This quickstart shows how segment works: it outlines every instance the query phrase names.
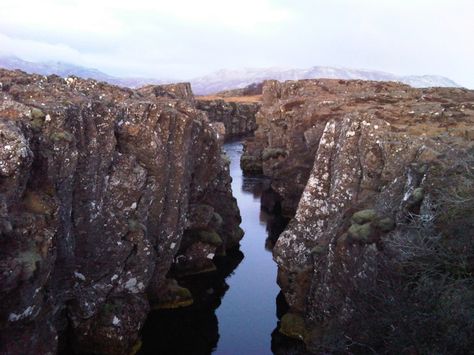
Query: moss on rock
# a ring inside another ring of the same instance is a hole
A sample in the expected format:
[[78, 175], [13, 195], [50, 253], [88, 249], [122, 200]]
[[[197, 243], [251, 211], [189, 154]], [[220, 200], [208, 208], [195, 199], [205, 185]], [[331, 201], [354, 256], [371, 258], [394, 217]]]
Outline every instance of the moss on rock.
[[152, 309], [174, 309], [189, 306], [193, 304], [193, 298], [191, 292], [187, 288], [179, 286], [177, 283], [169, 287], [165, 296], [157, 303], [152, 305]]
[[262, 153], [262, 159], [265, 160], [276, 158], [281, 157], [279, 156], [285, 157], [287, 156], [287, 152], [285, 149], [279, 148], [265, 148]]
[[30, 112], [31, 118], [34, 119], [44, 119], [45, 117], [45, 113], [40, 109], [36, 108], [32, 108]]
[[59, 142], [63, 141], [67, 142], [71, 142], [73, 141], [73, 137], [72, 134], [66, 131], [61, 131], [57, 132], [53, 132], [50, 136], [51, 140], [52, 140], [55, 142]]
[[395, 223], [393, 219], [389, 217], [385, 217], [378, 220], [377, 220], [373, 223], [375, 227], [379, 229], [384, 232], [389, 232], [395, 229], [396, 224]]
[[419, 187], [415, 189], [414, 190], [411, 195], [411, 202], [412, 204], [416, 204], [420, 203], [423, 200], [424, 196], [424, 192], [423, 188]]
[[351, 221], [356, 224], [364, 224], [368, 222], [370, 222], [377, 218], [377, 214], [375, 210], [371, 209], [366, 209], [357, 212], [353, 214]]
[[348, 235], [354, 240], [355, 240], [363, 242], [369, 242], [373, 231], [371, 223], [366, 223], [361, 225], [359, 224], [352, 224], [348, 231]]
[[240, 165], [242, 169], [245, 173], [260, 174], [263, 172], [262, 163], [260, 159], [256, 157], [252, 156], [242, 155], [240, 162]]
[[223, 241], [219, 234], [213, 230], [200, 230], [197, 235], [199, 239], [201, 242], [216, 246], [221, 246], [223, 243]]
[[322, 255], [326, 254], [328, 250], [328, 246], [326, 245], [316, 245], [315, 247], [311, 249], [311, 254], [319, 256]]
[[293, 338], [299, 339], [304, 341], [308, 335], [308, 331], [305, 325], [303, 317], [301, 315], [294, 313], [287, 313], [281, 318], [279, 332], [286, 336]]

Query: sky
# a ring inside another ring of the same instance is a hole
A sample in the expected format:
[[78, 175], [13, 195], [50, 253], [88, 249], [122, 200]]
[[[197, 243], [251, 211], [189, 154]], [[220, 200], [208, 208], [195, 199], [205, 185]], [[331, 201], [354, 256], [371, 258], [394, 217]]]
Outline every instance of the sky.
[[474, 0], [240, 0], [236, 1], [214, 0], [132, 0], [1, 0], [0, 5], [0, 54], [12, 54], [29, 61], [62, 61], [95, 68], [116, 76], [140, 76], [165, 79], [189, 79], [221, 69], [233, 69], [261, 67], [305, 68], [318, 65], [380, 70], [400, 75], [412, 75], [433, 74], [446, 76], [464, 86], [474, 89]]

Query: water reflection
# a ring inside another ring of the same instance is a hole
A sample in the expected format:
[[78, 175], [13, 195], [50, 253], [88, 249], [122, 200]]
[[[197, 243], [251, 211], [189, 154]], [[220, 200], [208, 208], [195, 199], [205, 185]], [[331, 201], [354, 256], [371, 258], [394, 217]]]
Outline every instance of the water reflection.
[[235, 269], [244, 258], [244, 254], [237, 249], [228, 253], [226, 257], [216, 257], [214, 261], [217, 267], [215, 272], [197, 275], [180, 279], [179, 284], [191, 290], [195, 301], [192, 306], [173, 310], [161, 310], [152, 312], [147, 321], [142, 332], [143, 346], [139, 354], [185, 355], [190, 354], [202, 355], [211, 354], [216, 347], [219, 339], [218, 326], [218, 320], [215, 314], [215, 309], [219, 307], [222, 299], [229, 287], [225, 280]]
[[280, 210], [278, 196], [271, 191], [269, 181], [262, 177], [244, 177], [239, 164], [242, 147], [240, 141], [224, 145], [231, 162], [230, 172], [233, 179], [232, 188], [238, 203], [242, 217], [242, 227], [245, 232], [240, 249], [216, 260], [217, 271], [178, 280], [181, 285], [191, 290], [195, 301], [191, 307], [176, 310], [152, 312], [143, 329], [143, 347], [139, 354], [176, 354], [181, 355], [194, 354], [263, 354], [280, 353], [277, 348], [287, 349], [285, 341], [274, 331], [278, 321], [276, 305], [281, 298], [276, 281], [277, 266], [272, 259], [271, 251], [278, 236], [289, 221], [274, 214]]

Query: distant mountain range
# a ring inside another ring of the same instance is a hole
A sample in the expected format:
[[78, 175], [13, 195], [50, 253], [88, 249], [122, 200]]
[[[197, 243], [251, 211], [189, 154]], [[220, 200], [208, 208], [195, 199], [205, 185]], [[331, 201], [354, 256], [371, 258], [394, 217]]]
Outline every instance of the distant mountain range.
[[285, 69], [277, 68], [259, 69], [255, 68], [236, 70], [221, 70], [205, 76], [191, 80], [193, 91], [205, 94], [213, 93], [238, 88], [242, 88], [252, 83], [260, 82], [264, 80], [273, 79], [281, 81], [292, 80], [326, 78], [335, 79], [353, 79], [383, 81], [396, 81], [408, 84], [414, 87], [460, 87], [458, 84], [446, 77], [430, 75], [416, 76], [399, 76], [389, 73], [379, 71], [361, 70], [320, 66], [315, 66], [308, 69]]
[[[459, 87], [460, 85], [446, 77], [433, 75], [411, 76], [399, 76], [389, 73], [378, 71], [341, 68], [321, 66], [315, 66], [307, 69], [259, 68], [251, 68], [236, 70], [220, 70], [204, 76], [187, 80], [191, 82], [194, 93], [199, 95], [210, 94], [227, 90], [243, 88], [253, 83], [263, 82], [263, 80], [274, 79], [278, 81], [322, 78], [371, 80], [378, 81], [398, 81], [416, 87]], [[0, 67], [8, 69], [19, 69], [31, 73], [46, 75], [54, 74], [66, 77], [71, 75], [103, 81], [116, 85], [134, 88], [150, 84], [161, 84], [173, 82], [175, 80], [170, 80], [146, 78], [123, 78], [111, 76], [98, 70], [61, 62], [41, 62], [37, 63], [25, 61], [17, 57], [11, 56], [0, 57]]]
[[93, 68], [89, 68], [63, 62], [56, 61], [40, 62], [32, 62], [26, 61], [14, 56], [0, 56], [0, 67], [12, 70], [19, 69], [26, 72], [47, 75], [55, 74], [63, 77], [67, 77], [72, 75], [84, 78], [107, 82], [114, 85], [135, 88], [150, 84], [160, 84], [169, 83], [170, 81], [147, 78], [133, 78], [135, 77], [124, 78], [112, 76]]

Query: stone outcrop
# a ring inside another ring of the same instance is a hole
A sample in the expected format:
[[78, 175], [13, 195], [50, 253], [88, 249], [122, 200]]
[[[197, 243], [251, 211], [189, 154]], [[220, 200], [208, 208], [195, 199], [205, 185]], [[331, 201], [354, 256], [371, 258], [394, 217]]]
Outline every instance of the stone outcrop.
[[206, 112], [209, 118], [213, 122], [222, 122], [225, 128], [225, 139], [230, 139], [252, 133], [257, 128], [255, 116], [260, 107], [260, 102], [231, 101], [231, 99], [227, 100], [217, 98], [212, 100], [204, 99], [197, 99], [196, 104], [197, 108]]
[[263, 85], [263, 81], [258, 83], [253, 83], [244, 87], [244, 88], [228, 90], [222, 91], [215, 94], [217, 96], [225, 98], [229, 98], [247, 96], [247, 97], [252, 96], [257, 96], [262, 94]]
[[164, 88], [150, 87], [134, 91], [74, 77], [40, 76], [0, 70], [0, 264], [0, 353], [54, 353], [64, 345], [78, 353], [126, 354], [132, 350], [150, 306], [173, 307], [186, 292], [166, 276], [170, 270], [179, 266], [191, 274], [212, 268], [213, 256], [237, 245], [242, 234], [236, 201], [231, 194], [228, 163], [221, 155], [221, 146], [215, 130], [204, 113], [195, 108], [189, 84]]
[[[433, 254], [432, 261], [440, 257], [436, 248], [431, 247], [435, 242], [470, 261], [457, 267], [473, 270], [471, 230], [473, 215], [472, 202], [472, 185], [474, 122], [474, 92], [464, 89], [415, 89], [402, 84], [333, 80], [306, 80], [281, 83], [274, 81], [266, 82], [263, 89], [263, 105], [257, 116], [258, 128], [254, 137], [247, 141], [241, 165], [249, 172], [261, 172], [272, 178], [272, 187], [280, 195], [282, 211], [294, 217], [279, 238], [273, 252], [279, 268], [279, 283], [291, 310], [282, 320], [281, 332], [303, 340], [312, 351], [367, 351], [377, 349], [404, 351], [422, 351], [423, 334], [415, 344], [402, 332], [409, 328], [417, 335], [435, 324], [445, 325], [434, 316], [434, 322], [412, 318], [426, 298], [401, 302], [402, 290], [409, 289], [405, 294], [408, 298], [413, 296], [427, 278], [434, 284], [437, 278], [425, 273], [426, 263], [416, 264], [430, 250]], [[423, 291], [444, 299], [432, 309], [439, 309], [454, 286], [438, 292]], [[437, 265], [447, 276], [473, 282], [468, 271], [459, 277]], [[469, 304], [469, 291], [456, 293], [461, 305]], [[428, 351], [435, 351], [441, 336], [434, 340], [427, 337]], [[451, 343], [446, 335], [444, 347], [466, 349], [468, 345]], [[459, 187], [453, 198], [447, 199], [447, 189]], [[455, 199], [462, 206], [456, 213], [450, 212]], [[452, 243], [454, 224], [456, 228], [456, 244]], [[392, 312], [401, 312], [391, 318]], [[452, 219], [447, 228], [446, 221]]]

